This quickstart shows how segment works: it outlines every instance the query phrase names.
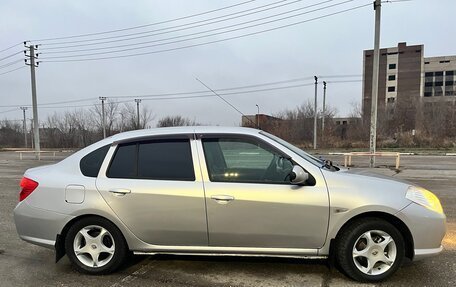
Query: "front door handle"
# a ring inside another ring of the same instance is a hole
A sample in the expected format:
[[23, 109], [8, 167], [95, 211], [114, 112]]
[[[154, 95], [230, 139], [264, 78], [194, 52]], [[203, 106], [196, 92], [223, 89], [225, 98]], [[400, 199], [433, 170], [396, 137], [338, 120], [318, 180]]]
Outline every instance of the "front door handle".
[[131, 193], [131, 190], [127, 189], [120, 188], [116, 189], [111, 189], [108, 191], [116, 195], [123, 195]]
[[235, 198], [233, 196], [225, 195], [214, 195], [210, 197], [214, 200], [218, 203], [221, 204], [226, 204], [234, 200]]

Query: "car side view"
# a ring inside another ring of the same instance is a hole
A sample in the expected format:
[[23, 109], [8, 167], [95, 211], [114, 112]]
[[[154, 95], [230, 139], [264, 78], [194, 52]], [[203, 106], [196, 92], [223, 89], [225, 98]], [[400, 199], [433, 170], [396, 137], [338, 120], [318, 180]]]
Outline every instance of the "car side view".
[[441, 253], [441, 243], [446, 231], [445, 216], [438, 198], [426, 189], [388, 177], [366, 174], [333, 166], [330, 162], [318, 159], [279, 138], [260, 130], [235, 127], [199, 127], [162, 128], [121, 133], [100, 141], [77, 152], [56, 164], [28, 169], [21, 181], [20, 201], [13, 212], [18, 234], [23, 240], [55, 250], [57, 261], [66, 254], [77, 270], [91, 274], [106, 274], [114, 271], [121, 266], [128, 253], [141, 254], [205, 254], [334, 258], [342, 271], [353, 280], [369, 282], [381, 281], [392, 275], [401, 265], [405, 258], [416, 260]]

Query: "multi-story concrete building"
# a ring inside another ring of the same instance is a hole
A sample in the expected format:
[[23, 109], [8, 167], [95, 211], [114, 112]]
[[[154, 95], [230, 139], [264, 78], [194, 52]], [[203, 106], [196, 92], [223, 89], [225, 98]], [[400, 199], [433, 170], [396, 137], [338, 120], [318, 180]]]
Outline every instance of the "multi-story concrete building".
[[[424, 45], [413, 45], [409, 46], [405, 43], [399, 43], [397, 47], [386, 48], [380, 50], [378, 99], [378, 116], [386, 118], [395, 116], [396, 124], [404, 130], [414, 129], [420, 114], [425, 106], [428, 106], [430, 102], [438, 102], [443, 101], [454, 105], [456, 98], [455, 76], [456, 72], [456, 56], [434, 57], [424, 58]], [[365, 50], [364, 55], [363, 86], [363, 120], [369, 122], [371, 113], [373, 58], [373, 50]]]
[[423, 95], [425, 102], [432, 102], [444, 100], [447, 101], [454, 101], [456, 98], [456, 86], [455, 88], [456, 80], [456, 56], [445, 56], [443, 57], [432, 57], [424, 59], [424, 93]]

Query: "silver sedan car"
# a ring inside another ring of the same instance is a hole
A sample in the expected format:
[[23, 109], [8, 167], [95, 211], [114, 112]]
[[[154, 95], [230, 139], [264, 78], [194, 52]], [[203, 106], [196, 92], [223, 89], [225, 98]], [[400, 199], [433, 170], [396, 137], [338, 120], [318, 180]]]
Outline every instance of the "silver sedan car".
[[384, 280], [395, 272], [406, 258], [416, 260], [442, 252], [441, 242], [446, 232], [445, 216], [438, 198], [426, 189], [388, 177], [366, 174], [336, 167], [330, 163], [316, 158], [277, 137], [257, 129], [210, 127], [181, 127], [142, 130], [118, 134], [87, 147], [56, 164], [28, 169], [21, 181], [20, 201], [13, 213], [17, 230], [23, 240], [55, 250], [57, 261], [66, 254], [77, 270], [92, 274], [106, 274], [119, 268], [129, 252], [136, 254], [157, 254], [161, 253], [304, 257], [317, 258], [334, 258], [343, 272], [355, 280], [369, 282]]

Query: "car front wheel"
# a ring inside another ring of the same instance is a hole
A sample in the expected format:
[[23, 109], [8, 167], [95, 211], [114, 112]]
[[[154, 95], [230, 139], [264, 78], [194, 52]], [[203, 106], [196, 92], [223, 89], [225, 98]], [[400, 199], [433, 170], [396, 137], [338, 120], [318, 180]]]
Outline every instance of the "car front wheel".
[[127, 254], [127, 246], [123, 237], [119, 229], [112, 223], [102, 218], [96, 217], [89, 217], [81, 219], [71, 226], [65, 239], [65, 247], [66, 253], [74, 266], [78, 271], [91, 274], [106, 274], [114, 271], [121, 266]]
[[367, 282], [376, 282], [384, 280], [393, 274], [401, 266], [405, 253], [405, 246], [403, 237], [399, 231], [391, 224], [383, 219], [375, 218], [363, 218], [352, 223], [344, 229], [337, 241], [337, 258], [339, 265], [348, 276], [358, 281]]

